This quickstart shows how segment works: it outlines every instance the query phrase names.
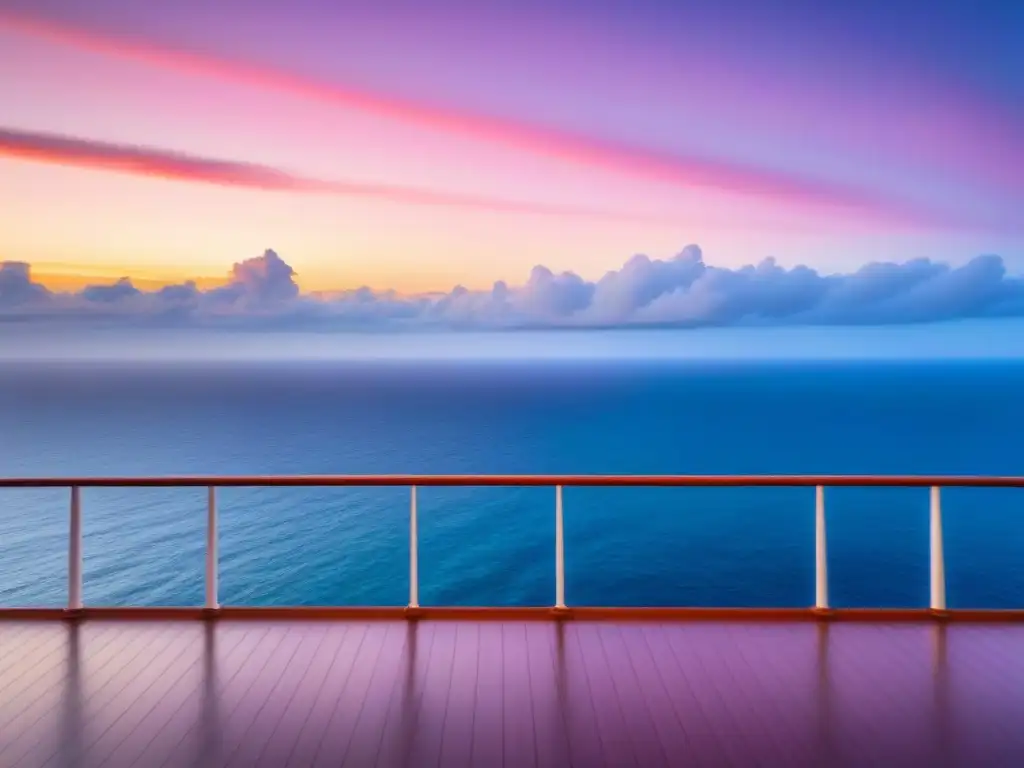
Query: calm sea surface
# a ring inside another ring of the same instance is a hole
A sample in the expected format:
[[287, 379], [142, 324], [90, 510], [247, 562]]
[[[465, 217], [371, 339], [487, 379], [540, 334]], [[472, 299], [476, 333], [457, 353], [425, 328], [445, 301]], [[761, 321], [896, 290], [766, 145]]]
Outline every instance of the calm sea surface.
[[[425, 362], [0, 364], [0, 475], [335, 473], [945, 473], [1024, 474], [1024, 364], [1012, 362], [756, 363], [634, 362]], [[576, 489], [565, 490], [567, 595], [570, 604], [800, 606], [813, 602], [813, 489]], [[229, 604], [403, 604], [407, 595], [407, 489], [298, 489], [221, 490], [221, 591]], [[550, 604], [553, 599], [553, 489], [421, 489], [421, 601], [425, 604]], [[83, 491], [87, 604], [189, 605], [203, 601], [204, 490], [92, 490]], [[928, 598], [928, 491], [837, 489], [827, 491], [832, 599], [839, 606], [923, 606]], [[949, 601], [959, 607], [1024, 607], [1024, 491], [951, 490], [944, 493]], [[65, 600], [67, 491], [0, 490], [0, 605], [59, 605]]]

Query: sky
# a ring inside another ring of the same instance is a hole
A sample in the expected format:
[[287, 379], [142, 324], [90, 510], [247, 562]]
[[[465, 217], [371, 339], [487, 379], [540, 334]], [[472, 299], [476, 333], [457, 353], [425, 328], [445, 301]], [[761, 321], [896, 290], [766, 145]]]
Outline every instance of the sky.
[[271, 314], [308, 318], [311, 297], [322, 304], [317, 316], [375, 318], [489, 325], [734, 324], [740, 322], [893, 322], [1018, 315], [1024, 306], [1024, 87], [1024, 4], [989, 0], [871, 0], [846, 4], [792, 0], [624, 1], [456, 0], [414, 1], [238, 0], [139, 3], [132, 0], [0, 0], [0, 317], [93, 316], [230, 317]]

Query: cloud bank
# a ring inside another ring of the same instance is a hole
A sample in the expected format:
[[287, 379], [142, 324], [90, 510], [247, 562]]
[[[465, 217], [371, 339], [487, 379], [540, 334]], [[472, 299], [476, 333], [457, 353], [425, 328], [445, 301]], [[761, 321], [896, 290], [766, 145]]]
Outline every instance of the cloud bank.
[[543, 266], [534, 267], [525, 283], [516, 287], [499, 280], [488, 290], [470, 290], [458, 285], [449, 292], [410, 296], [364, 288], [329, 294], [301, 294], [294, 269], [273, 250], [235, 264], [225, 285], [205, 291], [188, 282], [143, 292], [128, 277], [111, 284], [89, 286], [76, 293], [57, 293], [34, 281], [28, 264], [0, 261], [0, 319], [9, 322], [112, 322], [121, 324], [251, 328], [361, 329], [366, 330], [663, 327], [770, 325], [902, 324], [967, 318], [1024, 316], [1024, 278], [1009, 276], [1000, 256], [981, 255], [958, 267], [925, 259], [896, 263], [872, 262], [849, 274], [824, 275], [807, 266], [784, 268], [773, 259], [731, 270], [706, 264], [700, 247], [692, 244], [670, 259], [660, 260], [638, 255], [594, 282], [571, 272], [556, 273]]

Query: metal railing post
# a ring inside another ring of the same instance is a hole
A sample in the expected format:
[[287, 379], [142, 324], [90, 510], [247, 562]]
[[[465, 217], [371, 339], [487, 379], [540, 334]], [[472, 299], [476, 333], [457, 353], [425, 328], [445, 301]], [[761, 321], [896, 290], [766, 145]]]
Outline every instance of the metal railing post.
[[931, 609], [937, 611], [946, 611], [946, 593], [941, 506], [940, 487], [932, 486], [930, 496], [930, 539]]
[[555, 607], [561, 609], [566, 607], [565, 600], [564, 548], [563, 498], [563, 487], [559, 484], [556, 488], [555, 540], [556, 588], [556, 594]]
[[68, 561], [68, 611], [77, 611], [83, 609], [82, 568], [83, 563], [82, 540], [81, 496], [79, 487], [71, 486]]
[[816, 486], [816, 505], [815, 522], [816, 544], [816, 591], [815, 608], [822, 610], [828, 609], [829, 605], [828, 594], [827, 555], [827, 540], [825, 514], [824, 491], [823, 486]]
[[205, 580], [206, 590], [205, 608], [210, 611], [219, 609], [218, 594], [218, 522], [216, 498], [216, 488], [212, 486], [208, 488], [208, 507], [206, 557], [206, 576]]
[[409, 608], [418, 608], [418, 536], [417, 513], [417, 486], [411, 486], [410, 507], [410, 531], [409, 552], [410, 556], [409, 593]]

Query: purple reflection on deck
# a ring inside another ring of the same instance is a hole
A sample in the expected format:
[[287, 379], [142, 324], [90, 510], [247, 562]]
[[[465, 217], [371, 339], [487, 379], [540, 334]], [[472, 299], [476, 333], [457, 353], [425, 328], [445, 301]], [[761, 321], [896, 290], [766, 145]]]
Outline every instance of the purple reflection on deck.
[[1024, 658], [1017, 651], [1024, 641], [1024, 627], [1012, 625], [749, 623], [419, 622], [131, 622], [93, 621], [76, 624], [0, 622], [0, 766], [155, 766], [478, 765], [482, 766], [833, 765], [1013, 765], [1024, 755]]

